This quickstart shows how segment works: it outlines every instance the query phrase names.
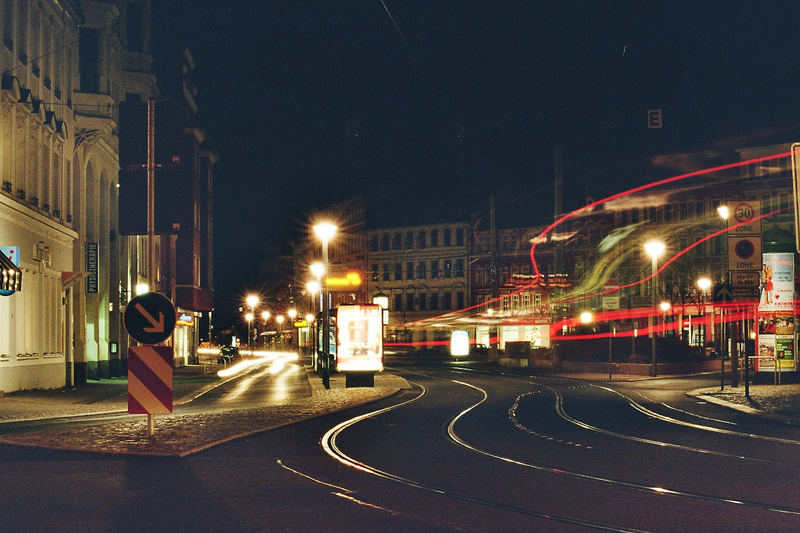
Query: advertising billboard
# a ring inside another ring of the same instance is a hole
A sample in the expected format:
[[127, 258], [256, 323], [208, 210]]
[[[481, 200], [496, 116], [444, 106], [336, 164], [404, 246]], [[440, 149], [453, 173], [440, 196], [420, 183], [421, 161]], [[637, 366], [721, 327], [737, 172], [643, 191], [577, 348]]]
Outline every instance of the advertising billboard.
[[760, 279], [760, 299], [758, 309], [758, 358], [756, 364], [756, 371], [774, 371], [776, 360], [782, 370], [792, 371], [796, 369], [796, 359], [794, 347], [795, 336], [794, 309], [794, 253], [764, 253]]
[[372, 304], [363, 304], [359, 305], [340, 305], [337, 309], [337, 370], [343, 372], [379, 372], [383, 370], [383, 327], [381, 306]]

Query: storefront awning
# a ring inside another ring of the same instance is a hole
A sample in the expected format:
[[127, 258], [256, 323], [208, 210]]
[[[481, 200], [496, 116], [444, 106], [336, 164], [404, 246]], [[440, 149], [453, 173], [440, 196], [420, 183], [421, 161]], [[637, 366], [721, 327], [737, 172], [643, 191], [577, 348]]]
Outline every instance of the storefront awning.
[[8, 295], [16, 291], [20, 291], [22, 282], [22, 270], [14, 264], [1, 250], [0, 252], [0, 295]]

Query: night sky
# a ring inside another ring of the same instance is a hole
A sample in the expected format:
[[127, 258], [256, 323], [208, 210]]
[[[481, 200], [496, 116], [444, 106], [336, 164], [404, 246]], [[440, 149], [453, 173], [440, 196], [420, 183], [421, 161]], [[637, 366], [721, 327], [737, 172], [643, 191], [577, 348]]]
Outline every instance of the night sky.
[[[565, 208], [580, 207], [588, 196], [599, 198], [641, 183], [640, 165], [652, 154], [773, 142], [775, 133], [800, 123], [797, 88], [800, 69], [800, 17], [792, 2], [664, 2], [364, 0], [227, 1], [177, 0], [157, 4], [156, 37], [183, 37], [197, 61], [201, 120], [220, 159], [215, 169], [215, 284], [220, 300], [243, 292], [252, 281], [258, 260], [286, 251], [286, 241], [305, 229], [309, 210], [360, 193], [367, 199], [369, 223], [376, 226], [463, 220], [486, 211], [490, 193], [498, 197], [500, 224], [537, 225], [552, 219], [553, 148], [564, 147]], [[664, 129], [647, 130], [646, 109], [662, 108]]]

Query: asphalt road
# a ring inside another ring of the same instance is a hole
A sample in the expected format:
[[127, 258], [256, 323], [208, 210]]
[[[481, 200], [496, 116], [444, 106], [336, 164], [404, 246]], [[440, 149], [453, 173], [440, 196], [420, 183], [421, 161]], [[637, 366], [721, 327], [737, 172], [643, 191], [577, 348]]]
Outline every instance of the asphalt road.
[[686, 381], [660, 380], [608, 385], [549, 378], [486, 374], [433, 367], [396, 368], [416, 388], [367, 406], [287, 426], [222, 445], [185, 458], [124, 457], [0, 447], [0, 481], [5, 489], [0, 512], [19, 531], [582, 531], [797, 531], [800, 527], [796, 482], [800, 473], [800, 434], [797, 429], [730, 411], [685, 396]]

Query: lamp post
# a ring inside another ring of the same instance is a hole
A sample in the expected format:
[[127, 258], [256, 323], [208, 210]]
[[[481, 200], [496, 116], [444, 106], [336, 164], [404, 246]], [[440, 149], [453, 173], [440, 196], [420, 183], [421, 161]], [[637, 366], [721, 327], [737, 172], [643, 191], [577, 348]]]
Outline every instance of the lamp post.
[[662, 337], [666, 337], [666, 316], [668, 311], [670, 310], [671, 306], [670, 302], [663, 301], [658, 305], [663, 314], [662, 317]]
[[[651, 270], [651, 306], [654, 310], [657, 298], [656, 283], [657, 262], [659, 257], [662, 255], [665, 249], [665, 244], [659, 240], [651, 240], [645, 243], [645, 250], [648, 256], [650, 256], [652, 269]], [[651, 375], [656, 378], [657, 375], [656, 335], [654, 329], [654, 315], [652, 311], [648, 314], [649, 316], [651, 343]]]
[[247, 321], [248, 327], [248, 347], [250, 350], [252, 356], [252, 347], [250, 343], [251, 335], [251, 325], [254, 318], [254, 314], [250, 312], [249, 312], [245, 314], [245, 320]]
[[705, 324], [706, 306], [706, 293], [712, 284], [711, 280], [707, 277], [702, 277], [697, 280], [697, 285], [701, 292], [702, 300], [703, 332], [701, 343], [701, 347], [704, 352], [705, 350], [706, 338], [707, 324]]
[[252, 356], [252, 352], [253, 348], [252, 346], [251, 325], [252, 321], [255, 314], [255, 308], [259, 302], [259, 298], [256, 294], [251, 294], [246, 297], [246, 303], [250, 310], [250, 319], [248, 319], [248, 346]]
[[282, 330], [282, 325], [285, 319], [286, 318], [282, 315], [277, 315], [276, 317], [276, 321], [278, 325], [278, 341], [281, 345], [282, 347], [282, 338], [281, 334]]
[[317, 238], [321, 241], [322, 247], [322, 263], [324, 267], [324, 277], [321, 294], [322, 298], [322, 312], [323, 324], [322, 329], [323, 337], [322, 341], [323, 359], [323, 384], [326, 389], [330, 388], [330, 344], [329, 346], [330, 327], [327, 274], [328, 268], [328, 242], [335, 236], [337, 229], [336, 225], [330, 222], [320, 222], [313, 226], [313, 230]]
[[294, 344], [294, 335], [295, 331], [294, 322], [297, 315], [297, 310], [294, 308], [292, 308], [287, 311], [287, 314], [291, 323], [292, 329], [291, 328], [292, 336], [292, 340], [290, 346]]
[[[264, 328], [265, 333], [267, 330], [266, 325], [271, 315], [269, 311], [266, 310], [261, 313], [262, 320], [263, 318]], [[265, 343], [267, 337], [265, 335]]]
[[[721, 355], [723, 360], [722, 367], [722, 376], [721, 380], [722, 386], [724, 390], [724, 360], [726, 356], [731, 355], [731, 385], [738, 388], [738, 351], [735, 339], [737, 337], [734, 333], [736, 329], [727, 328], [725, 318], [725, 300], [723, 296], [723, 304], [721, 308], [721, 319], [720, 323], [721, 333], [721, 344], [722, 342]], [[726, 230], [728, 227], [728, 221], [730, 213], [728, 206], [723, 204], [718, 207], [717, 211], [719, 215], [725, 222]], [[728, 236], [726, 233], [725, 240], [726, 245], [725, 250], [725, 275], [729, 282], [731, 277], [728, 273], [730, 265], [728, 263]], [[733, 354], [728, 354], [728, 334], [734, 339], [733, 343]]]

